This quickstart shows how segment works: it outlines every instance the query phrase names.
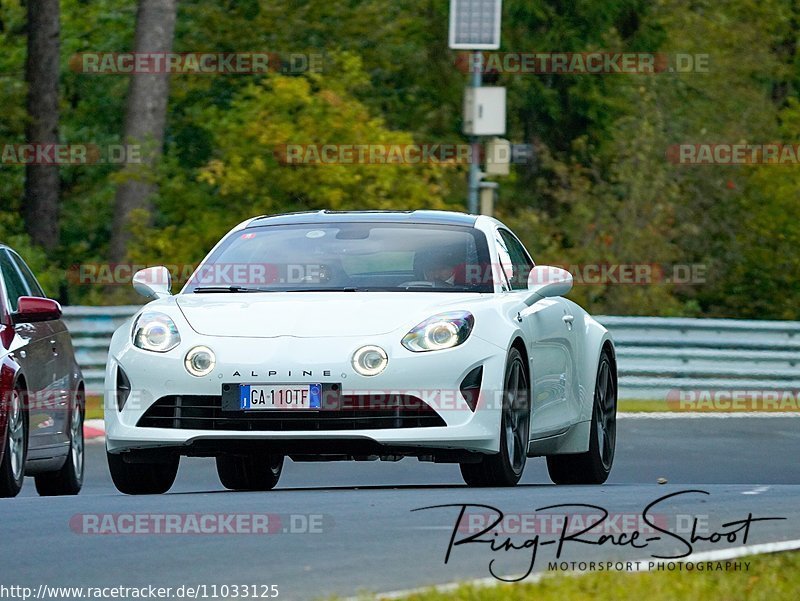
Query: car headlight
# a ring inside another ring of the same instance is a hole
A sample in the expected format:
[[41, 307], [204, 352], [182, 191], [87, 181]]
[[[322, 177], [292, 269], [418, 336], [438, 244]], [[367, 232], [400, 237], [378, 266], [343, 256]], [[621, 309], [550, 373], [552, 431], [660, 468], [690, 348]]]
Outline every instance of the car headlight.
[[132, 339], [135, 346], [142, 349], [155, 352], [166, 352], [175, 348], [179, 344], [181, 339], [176, 326], [172, 319], [166, 314], [155, 312], [146, 312], [141, 314], [134, 325]]
[[474, 323], [474, 318], [471, 313], [464, 311], [455, 311], [437, 315], [426, 320], [414, 327], [402, 340], [402, 345], [409, 350], [415, 352], [422, 352], [447, 349], [460, 345], [470, 336]]
[[364, 376], [375, 376], [382, 372], [386, 367], [388, 363], [388, 355], [383, 349], [377, 346], [368, 345], [360, 348], [353, 354], [352, 361], [352, 365], [356, 372]]
[[184, 364], [187, 371], [193, 376], [200, 377], [207, 375], [214, 369], [216, 362], [215, 355], [211, 349], [205, 346], [198, 346], [191, 349], [186, 355]]

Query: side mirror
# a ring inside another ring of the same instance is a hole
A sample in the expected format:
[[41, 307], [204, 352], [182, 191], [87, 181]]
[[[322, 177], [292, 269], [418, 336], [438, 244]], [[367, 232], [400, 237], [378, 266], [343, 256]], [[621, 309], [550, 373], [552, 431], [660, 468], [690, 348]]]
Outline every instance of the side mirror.
[[56, 301], [46, 298], [22, 296], [18, 300], [17, 311], [12, 314], [12, 319], [14, 324], [41, 322], [55, 320], [59, 319], [62, 315], [62, 310], [60, 304]]
[[528, 304], [532, 304], [542, 298], [561, 296], [565, 295], [573, 288], [573, 279], [572, 274], [568, 271], [557, 267], [549, 266], [536, 266], [531, 270], [528, 280], [528, 291], [531, 293]]
[[132, 280], [133, 286], [137, 293], [147, 298], [153, 298], [157, 299], [169, 296], [171, 295], [171, 273], [163, 266], [156, 266], [140, 270], [135, 273]]

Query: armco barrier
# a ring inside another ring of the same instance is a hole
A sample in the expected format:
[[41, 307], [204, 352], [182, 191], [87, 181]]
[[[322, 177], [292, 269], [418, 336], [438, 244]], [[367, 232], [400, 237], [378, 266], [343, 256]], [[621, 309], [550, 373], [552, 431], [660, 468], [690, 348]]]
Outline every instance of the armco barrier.
[[[671, 390], [800, 390], [800, 322], [739, 320], [601, 316], [597, 319], [611, 331], [617, 346], [620, 380], [620, 394], [621, 398], [664, 399]], [[88, 391], [92, 394], [102, 394], [104, 369], [110, 338], [115, 329], [137, 310], [137, 306], [103, 307], [76, 307], [64, 308], [64, 317], [72, 335], [78, 361], [82, 367]]]
[[102, 394], [104, 387], [104, 372], [111, 336], [117, 328], [141, 307], [135, 306], [98, 307], [78, 306], [68, 306], [63, 308], [63, 318], [71, 334], [77, 360], [82, 369], [88, 394]]

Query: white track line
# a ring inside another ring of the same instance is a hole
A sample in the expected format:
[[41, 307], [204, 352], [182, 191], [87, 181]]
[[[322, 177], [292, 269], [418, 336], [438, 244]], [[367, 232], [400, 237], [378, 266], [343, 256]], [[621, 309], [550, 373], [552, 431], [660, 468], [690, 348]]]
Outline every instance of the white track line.
[[618, 412], [617, 417], [621, 419], [732, 419], [763, 418], [795, 418], [800, 417], [800, 412], [732, 412], [728, 413], [716, 412], [679, 412]]
[[742, 492], [741, 494], [744, 495], [757, 495], [767, 491], [771, 488], [768, 486], [761, 486], [754, 489], [747, 491]]
[[[679, 560], [671, 560], [676, 562], [684, 563], [688, 562], [723, 561], [755, 555], [800, 550], [800, 539], [786, 541], [758, 544], [696, 553]], [[669, 560], [657, 560], [660, 562], [668, 562]], [[652, 559], [646, 560], [646, 562], [655, 561]], [[648, 571], [646, 568], [638, 571]]]
[[[656, 560], [652, 558], [636, 561], [627, 562], [637, 566], [630, 572], [645, 572], [650, 571], [649, 562], [662, 563], [713, 562], [730, 560], [755, 555], [800, 550], [800, 539], [737, 547], [696, 553], [684, 558], [673, 560]], [[455, 590], [461, 586], [467, 585], [479, 588], [502, 586], [512, 586], [516, 583], [501, 582], [494, 578], [483, 578], [460, 582], [454, 582], [445, 584], [376, 594], [371, 598], [377, 601], [387, 601], [433, 590], [439, 593], [446, 593]], [[522, 582], [527, 584], [536, 583], [547, 577], [553, 577], [552, 573], [540, 572], [531, 575]], [[587, 572], [560, 572], [565, 576], [580, 576]], [[367, 597], [363, 596], [349, 597], [346, 601], [363, 601]], [[518, 575], [503, 577], [509, 580], [521, 577]]]

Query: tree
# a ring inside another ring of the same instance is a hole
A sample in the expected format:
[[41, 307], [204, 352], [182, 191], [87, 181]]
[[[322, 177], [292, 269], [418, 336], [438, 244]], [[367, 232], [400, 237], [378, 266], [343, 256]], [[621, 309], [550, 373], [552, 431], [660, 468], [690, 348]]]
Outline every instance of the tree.
[[454, 208], [443, 201], [451, 178], [463, 179], [463, 167], [453, 164], [373, 164], [345, 160], [337, 164], [286, 164], [282, 151], [287, 145], [364, 144], [399, 146], [415, 143], [411, 133], [390, 129], [351, 93], [367, 80], [359, 57], [346, 53], [329, 58], [334, 75], [314, 74], [298, 77], [275, 74], [242, 88], [226, 108], [206, 107], [194, 117], [211, 132], [215, 154], [207, 163], [190, 173], [190, 179], [177, 167], [174, 153], [169, 153], [160, 171], [161, 184], [156, 198], [157, 222], [155, 229], [134, 219], [130, 259], [137, 263], [154, 263], [168, 257], [172, 263], [191, 263], [199, 260], [235, 223], [258, 214], [300, 210], [328, 209], [339, 210], [369, 209]]
[[[151, 128], [125, 108], [154, 110], [147, 97], [136, 100], [129, 76], [87, 76], [68, 59], [84, 52], [169, 49], [169, 34], [161, 46], [140, 41], [144, 32], [167, 23], [163, 10], [174, 8], [162, 0], [149, 6], [160, 15], [137, 25], [136, 11], [149, 8], [140, 0], [61, 0], [60, 139], [66, 143], [123, 144], [123, 135], [160, 153], [137, 168], [100, 164], [61, 166], [57, 254], [33, 243], [20, 216], [25, 198], [25, 168], [0, 163], [0, 239], [21, 251], [40, 277], [49, 267], [48, 288], [66, 290], [72, 303], [130, 302], [129, 298], [63, 279], [71, 264], [107, 262], [113, 234], [117, 261], [193, 263], [236, 221], [261, 212], [323, 208], [463, 208], [464, 169], [451, 165], [295, 165], [280, 161], [275, 148], [288, 143], [450, 143], [462, 141], [460, 104], [466, 77], [446, 45], [448, 3], [435, 0], [332, 2], [328, 0], [182, 2], [173, 42], [176, 51], [303, 53], [322, 55], [322, 71], [305, 72], [277, 66], [277, 72], [221, 76], [189, 75], [173, 78], [160, 96], [169, 128]], [[508, 88], [508, 139], [537, 146], [536, 157], [502, 180], [496, 214], [513, 226], [539, 261], [564, 265], [645, 263], [706, 266], [706, 281], [690, 284], [576, 286], [571, 297], [596, 313], [799, 319], [797, 211], [800, 180], [791, 166], [675, 165], [665, 152], [679, 143], [795, 143], [800, 132], [800, 109], [790, 102], [800, 88], [797, 47], [800, 13], [799, 0], [539, 0], [508, 0], [504, 3], [503, 52], [638, 52], [708, 56], [707, 72], [663, 72], [657, 75], [495, 74], [485, 80]], [[39, 17], [46, 3], [41, 0], [3, 2], [0, 26], [0, 138], [5, 144], [24, 144], [28, 120], [24, 71], [28, 25], [25, 11], [33, 4]], [[115, 212], [115, 196], [133, 190], [141, 201]], [[136, 76], [142, 92], [153, 93], [152, 76]]]
[[[136, 73], [132, 75], [128, 95], [125, 124], [125, 145], [140, 145], [143, 151], [143, 164], [128, 164], [123, 170], [122, 181], [117, 190], [109, 253], [112, 261], [122, 261], [127, 254], [131, 219], [137, 212], [149, 213], [151, 199], [157, 190], [151, 173], [161, 155], [165, 128], [169, 90], [169, 72], [157, 73]], [[138, 7], [134, 48], [136, 53], [171, 53], [177, 10], [177, 0], [140, 0]]]
[[[28, 87], [27, 100], [28, 121], [26, 129], [26, 140], [28, 144], [53, 144], [58, 142], [59, 100], [60, 10], [59, 0], [28, 1], [27, 7], [28, 25], [27, 52], [25, 76]], [[22, 213], [26, 228], [33, 242], [51, 250], [59, 243], [59, 170], [57, 164], [28, 164], [26, 168], [25, 191]]]
[[[732, 256], [737, 258], [722, 270], [720, 286], [709, 292], [707, 301], [713, 313], [730, 314], [752, 319], [797, 319], [800, 302], [800, 255], [797, 251], [800, 246], [800, 224], [796, 218], [800, 209], [800, 177], [795, 163], [782, 164], [764, 164], [744, 167], [746, 175], [745, 192], [730, 209], [734, 216], [744, 226], [737, 229], [730, 243]], [[790, 97], [786, 108], [781, 113], [781, 140], [795, 141], [800, 134], [800, 101]]]

